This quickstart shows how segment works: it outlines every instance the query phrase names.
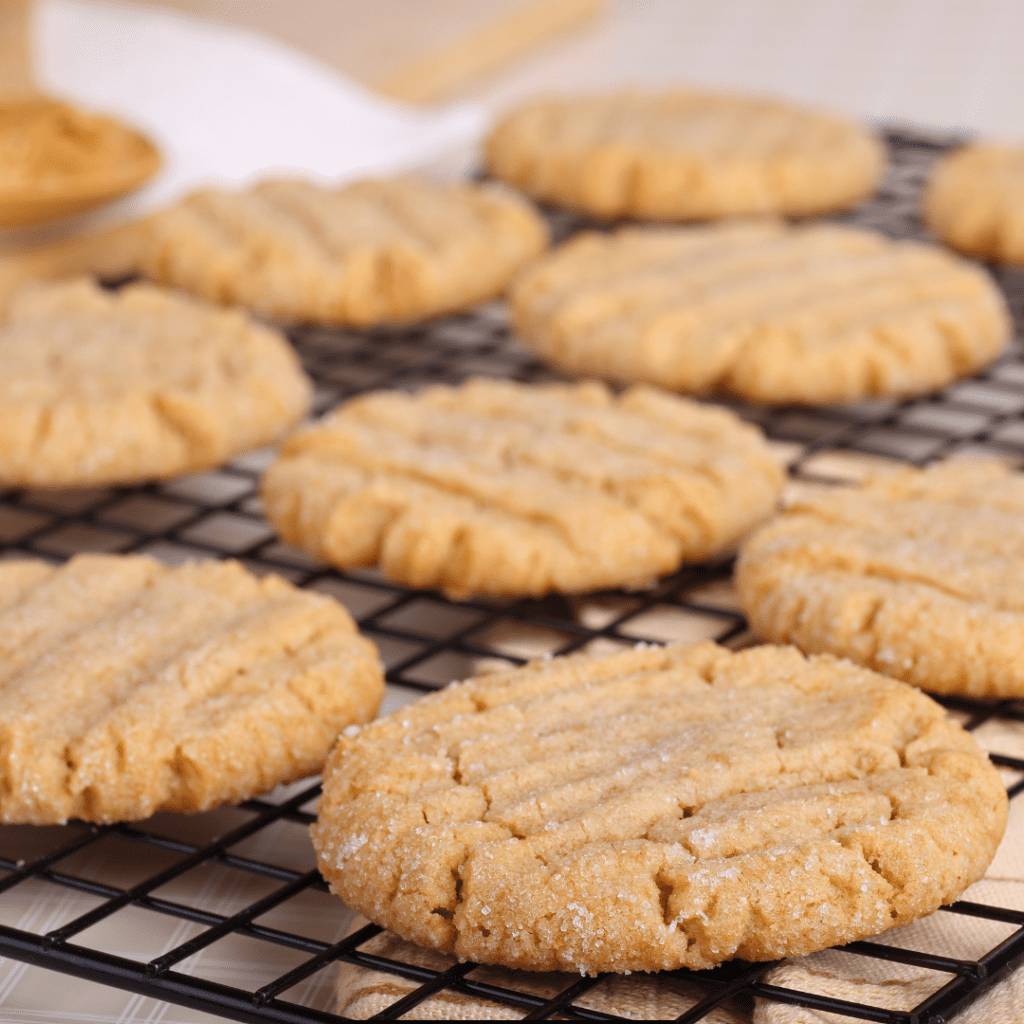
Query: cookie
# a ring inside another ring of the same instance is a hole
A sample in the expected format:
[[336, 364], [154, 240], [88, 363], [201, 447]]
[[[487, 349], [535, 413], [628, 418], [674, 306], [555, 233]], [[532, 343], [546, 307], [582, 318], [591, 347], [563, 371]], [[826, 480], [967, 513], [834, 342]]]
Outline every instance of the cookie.
[[[573, 1006], [622, 1019], [673, 1020], [690, 1010], [710, 993], [684, 975], [664, 973], [606, 977], [597, 987], [574, 998]], [[348, 1019], [369, 1020], [419, 988], [422, 982], [347, 962], [340, 962], [337, 981], [337, 1013]], [[509, 1005], [476, 993], [464, 993], [447, 987], [418, 1003], [412, 1013], [417, 1020], [471, 1020], [522, 1019], [530, 1010], [530, 1004]], [[525, 973], [498, 967], [474, 968], [467, 980], [531, 998], [535, 1005], [549, 1001], [579, 982], [578, 975], [563, 973]], [[457, 965], [454, 957], [416, 946], [384, 931], [360, 946], [358, 951], [442, 973]], [[706, 1024], [751, 1024], [751, 1001], [733, 997], [711, 1009], [699, 1019]]]
[[628, 93], [535, 100], [505, 116], [492, 131], [485, 145], [488, 172], [539, 200], [608, 219], [701, 220], [760, 214], [804, 216], [849, 208], [874, 192], [886, 161], [883, 146], [869, 129], [824, 113], [773, 99], [697, 92]]
[[328, 761], [313, 839], [323, 876], [348, 906], [411, 942], [477, 962], [542, 971], [617, 972], [707, 968], [729, 959], [767, 960], [804, 953], [874, 934], [926, 914], [955, 899], [989, 864], [1005, 826], [1008, 797], [998, 774], [970, 736], [919, 690], [828, 655], [805, 659], [795, 648], [754, 647], [735, 654], [711, 642], [692, 646], [638, 649], [602, 658], [579, 655], [530, 663], [525, 668], [454, 684], [342, 738]]
[[639, 386], [616, 398], [601, 384], [533, 386], [478, 378], [459, 387], [432, 386], [418, 393], [380, 392], [359, 397], [287, 441], [260, 484], [265, 514], [284, 539], [341, 568], [379, 564], [385, 575], [410, 587], [438, 587], [457, 599], [472, 594], [508, 596], [643, 586], [687, 560], [703, 560], [728, 548], [773, 510], [782, 485], [782, 473], [759, 431], [730, 414]]
[[53, 824], [73, 817], [99, 823], [140, 819], [159, 811], [201, 811], [226, 802], [236, 802], [319, 771], [340, 730], [372, 719], [383, 693], [382, 671], [373, 645], [359, 636], [348, 613], [330, 598], [298, 589], [272, 575], [258, 580], [236, 562], [207, 562], [168, 569], [150, 557], [80, 555], [58, 569], [40, 561], [0, 562], [0, 822]]
[[363, 327], [406, 323], [466, 308], [501, 293], [518, 270], [547, 246], [547, 229], [541, 218], [525, 201], [498, 185], [443, 185], [411, 178], [359, 182], [334, 191], [297, 180], [267, 181], [241, 193], [204, 189], [142, 223], [138, 269], [150, 278], [216, 303], [238, 304], [270, 319]]
[[554, 365], [570, 372], [626, 382], [644, 381], [698, 395], [721, 390], [754, 402], [816, 404], [853, 401], [876, 396], [906, 396], [929, 392], [990, 362], [1007, 344], [1012, 328], [1002, 295], [985, 272], [934, 247], [911, 242], [894, 242], [871, 232], [834, 225], [793, 227], [766, 220], [700, 228], [626, 228], [612, 234], [582, 233], [525, 271], [511, 294], [515, 326], [524, 341]]
[[929, 229], [948, 245], [966, 254], [988, 260], [1024, 265], [1024, 149], [992, 145], [975, 145], [959, 149], [938, 160], [923, 195], [923, 217]]
[[745, 544], [737, 564], [736, 579], [742, 606], [758, 634], [768, 640], [794, 643], [807, 652], [831, 652], [931, 691], [983, 697], [1024, 697], [1024, 478], [996, 462], [967, 460], [869, 477], [861, 486], [806, 492]]
[[291, 347], [280, 333], [252, 323], [239, 312], [217, 310], [149, 285], [133, 285], [114, 293], [82, 281], [39, 286], [20, 292], [0, 332], [0, 486], [70, 486], [137, 482], [206, 469], [272, 440], [305, 415], [312, 390]]

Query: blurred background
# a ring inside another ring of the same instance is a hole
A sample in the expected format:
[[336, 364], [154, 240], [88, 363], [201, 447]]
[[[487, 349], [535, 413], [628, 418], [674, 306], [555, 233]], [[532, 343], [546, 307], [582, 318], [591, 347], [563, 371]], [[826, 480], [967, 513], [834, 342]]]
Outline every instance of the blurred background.
[[476, 144], [494, 113], [533, 93], [637, 85], [696, 84], [781, 95], [870, 119], [992, 136], [1024, 138], [1024, 62], [1020, 60], [1024, 7], [1020, 0], [649, 0], [277, 0], [171, 0], [145, 5], [119, 0], [39, 0], [31, 11], [31, 43], [36, 75], [43, 91], [124, 116], [152, 136], [168, 158], [155, 183], [112, 214], [121, 217], [175, 197], [205, 178], [239, 182], [266, 170], [300, 170], [332, 180], [426, 164], [459, 175], [473, 169]]
[[244, 0], [164, 0], [165, 9], [255, 29], [290, 44], [356, 80], [403, 99], [432, 102], [471, 97], [501, 105], [531, 90], [630, 83], [656, 85], [686, 81], [766, 91], [830, 105], [869, 117], [908, 119], [931, 125], [1001, 133], [1024, 133], [1024, 65], [1019, 54], [1024, 32], [1024, 5], [1017, 0], [704, 0], [374, 0], [296, 0], [255, 3]]

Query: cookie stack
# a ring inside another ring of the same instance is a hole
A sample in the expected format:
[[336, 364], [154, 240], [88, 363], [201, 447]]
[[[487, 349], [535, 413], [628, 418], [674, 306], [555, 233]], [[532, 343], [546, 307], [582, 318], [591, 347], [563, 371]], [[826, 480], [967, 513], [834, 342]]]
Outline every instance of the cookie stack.
[[[634, 973], [802, 955], [908, 923], [954, 900], [985, 872], [1007, 823], [1006, 789], [974, 740], [918, 689], [995, 697], [1022, 694], [1021, 480], [993, 464], [915, 470], [799, 499], [774, 518], [785, 475], [762, 433], [730, 411], [685, 396], [725, 396], [765, 405], [814, 405], [928, 393], [993, 361], [1012, 333], [1005, 302], [985, 270], [942, 249], [824, 222], [784, 222], [849, 209], [877, 187], [885, 153], [871, 132], [833, 117], [766, 100], [681, 92], [533, 102], [500, 122], [485, 146], [493, 183], [445, 186], [405, 177], [326, 190], [301, 182], [267, 181], [241, 194], [207, 189], [121, 232], [124, 268], [151, 280], [109, 292], [86, 280], [13, 285], [67, 264], [68, 250], [38, 254], [7, 273], [13, 289], [0, 335], [0, 487], [131, 485], [219, 466], [242, 452], [284, 439], [261, 484], [262, 510], [281, 538], [341, 570], [373, 566], [398, 585], [493, 601], [649, 587], [684, 564], [728, 557], [740, 546], [736, 582], [751, 624], [771, 645], [734, 653], [712, 643], [560, 658], [463, 681], [372, 724], [384, 688], [378, 653], [336, 602], [226, 561], [168, 569], [147, 556], [78, 556], [59, 569], [35, 560], [0, 565], [0, 822], [120, 821], [238, 801], [327, 768], [313, 843], [332, 891], [390, 933], [381, 939], [508, 970]], [[516, 337], [573, 382], [534, 384], [479, 378], [454, 386], [366, 394], [295, 430], [309, 411], [311, 387], [284, 335], [256, 319], [376, 330], [455, 312], [507, 293]], [[928, 220], [961, 251], [1017, 259], [1012, 216], [995, 243], [990, 221], [953, 199], [975, 163], [1010, 181], [1012, 160], [966, 153], [935, 176]], [[660, 221], [581, 233], [548, 254], [548, 228], [522, 194], [602, 220]], [[101, 257], [85, 243], [73, 250], [82, 270]]]

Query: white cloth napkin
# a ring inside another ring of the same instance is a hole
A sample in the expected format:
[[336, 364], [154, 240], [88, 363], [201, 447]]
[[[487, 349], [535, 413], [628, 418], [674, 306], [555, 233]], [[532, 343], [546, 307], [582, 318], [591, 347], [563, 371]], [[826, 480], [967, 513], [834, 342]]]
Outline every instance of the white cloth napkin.
[[246, 30], [151, 8], [84, 0], [43, 0], [38, 6], [34, 30], [36, 71], [41, 89], [94, 110], [113, 113], [147, 133], [160, 146], [166, 165], [150, 186], [112, 208], [104, 220], [121, 220], [158, 207], [199, 186], [214, 182], [241, 185], [268, 174], [301, 174], [333, 183], [371, 173], [389, 173], [419, 164], [479, 136], [485, 118], [480, 108], [465, 104], [425, 112], [383, 99], [288, 46]]

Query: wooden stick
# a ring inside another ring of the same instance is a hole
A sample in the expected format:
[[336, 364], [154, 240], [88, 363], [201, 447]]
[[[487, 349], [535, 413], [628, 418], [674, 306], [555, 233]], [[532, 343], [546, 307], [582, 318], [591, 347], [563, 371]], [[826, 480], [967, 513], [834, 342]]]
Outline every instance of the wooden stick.
[[393, 98], [414, 103], [432, 103], [450, 96], [468, 84], [517, 59], [535, 48], [575, 29], [597, 16], [605, 6], [605, 0], [537, 0], [526, 7], [453, 43], [439, 51], [415, 61], [400, 71], [371, 83], [378, 91]]

